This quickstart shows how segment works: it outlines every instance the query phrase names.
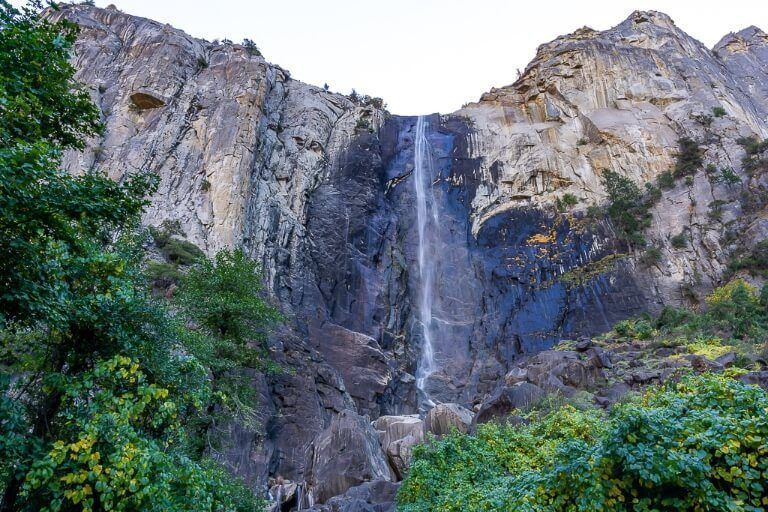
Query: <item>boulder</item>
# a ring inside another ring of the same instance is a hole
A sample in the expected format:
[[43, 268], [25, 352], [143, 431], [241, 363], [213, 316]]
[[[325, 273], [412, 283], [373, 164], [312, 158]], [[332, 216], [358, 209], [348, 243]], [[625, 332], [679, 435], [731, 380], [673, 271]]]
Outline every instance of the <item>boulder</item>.
[[735, 352], [729, 352], [721, 356], [716, 358], [715, 361], [716, 362], [724, 367], [729, 367], [735, 363], [737, 357]]
[[[521, 382], [512, 386], [508, 386], [498, 389], [492, 396], [482, 403], [480, 408], [473, 420], [473, 426], [495, 420], [505, 420], [515, 411], [521, 411], [526, 409], [536, 402], [546, 396], [546, 392], [539, 387], [533, 384], [525, 382]], [[519, 421], [519, 417], [511, 419], [514, 422]]]
[[699, 355], [692, 355], [688, 357], [688, 358], [693, 369], [700, 373], [709, 372], [718, 372], [723, 370], [724, 366], [718, 362], [709, 359], [703, 356]]
[[752, 372], [739, 376], [739, 380], [748, 384], [757, 385], [768, 391], [768, 371], [765, 370], [761, 371]]
[[316, 502], [323, 503], [330, 498], [344, 493], [351, 488], [371, 480], [392, 480], [393, 476], [380, 445], [375, 431], [367, 419], [351, 410], [345, 410], [333, 418], [329, 427], [316, 436], [308, 450], [308, 459], [305, 477]]
[[606, 368], [613, 368], [612, 360], [611, 360], [609, 352], [599, 347], [592, 347], [585, 352], [589, 358], [589, 363], [595, 368], [601, 369]]
[[584, 352], [588, 350], [589, 348], [593, 346], [593, 341], [589, 338], [585, 337], [581, 338], [576, 342], [575, 347], [576, 351], [580, 352]]
[[583, 343], [583, 352], [552, 350], [543, 351], [533, 356], [520, 360], [515, 367], [508, 372], [505, 378], [507, 385], [513, 385], [520, 382], [526, 381], [548, 391], [557, 391], [567, 395], [572, 395], [576, 389], [585, 389], [593, 387], [604, 378], [603, 368], [608, 368], [612, 366], [609, 355], [603, 350], [592, 345], [590, 340], [589, 344]]
[[344, 495], [333, 497], [327, 503], [309, 508], [307, 512], [394, 512], [396, 508], [396, 495], [399, 484], [385, 480], [374, 480], [349, 489]]
[[398, 479], [403, 479], [410, 464], [412, 447], [424, 441], [424, 422], [416, 415], [405, 415], [403, 416], [383, 416], [374, 421], [374, 427], [377, 431], [382, 448], [386, 454], [390, 465], [394, 471]]
[[505, 381], [507, 385], [513, 385], [520, 382], [525, 382], [528, 378], [528, 374], [527, 369], [520, 367], [515, 367], [510, 370], [505, 376]]
[[418, 439], [411, 435], [405, 437], [389, 444], [386, 451], [390, 465], [394, 471], [398, 480], [403, 480], [411, 463], [413, 447], [423, 442], [423, 439]]
[[455, 403], [436, 404], [427, 414], [425, 420], [425, 427], [426, 431], [439, 436], [449, 433], [452, 426], [461, 432], [466, 433], [469, 431], [473, 416], [471, 411]]
[[418, 415], [393, 415], [391, 416], [381, 416], [373, 423], [374, 427], [378, 434], [382, 448], [386, 451], [388, 446], [393, 442], [404, 438], [409, 435], [415, 438], [419, 442], [424, 439], [424, 421], [420, 419]]
[[298, 484], [294, 482], [287, 481], [275, 484], [270, 489], [271, 504], [270, 511], [280, 512], [285, 507], [290, 507], [291, 503], [295, 502], [296, 498], [296, 493], [298, 488]]

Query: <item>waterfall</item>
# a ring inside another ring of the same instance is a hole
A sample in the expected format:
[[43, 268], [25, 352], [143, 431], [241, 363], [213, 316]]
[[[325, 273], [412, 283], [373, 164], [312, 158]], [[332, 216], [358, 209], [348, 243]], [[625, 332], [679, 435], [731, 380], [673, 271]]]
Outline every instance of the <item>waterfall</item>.
[[438, 227], [438, 213], [432, 190], [433, 165], [429, 142], [426, 135], [427, 122], [423, 116], [418, 116], [414, 141], [414, 185], [415, 191], [418, 235], [419, 319], [422, 329], [422, 341], [421, 354], [416, 374], [417, 386], [428, 406], [433, 404], [425, 387], [428, 377], [437, 369], [434, 356], [433, 297], [434, 289], [436, 248], [435, 237]]

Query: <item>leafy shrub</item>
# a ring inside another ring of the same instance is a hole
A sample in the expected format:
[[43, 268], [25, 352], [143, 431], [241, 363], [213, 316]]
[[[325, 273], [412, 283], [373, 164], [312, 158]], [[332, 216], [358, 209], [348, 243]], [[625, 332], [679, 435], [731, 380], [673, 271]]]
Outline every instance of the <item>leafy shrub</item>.
[[593, 204], [587, 207], [586, 214], [587, 217], [593, 220], [600, 220], [604, 218], [604, 212], [602, 208], [597, 205]]
[[653, 324], [649, 318], [639, 318], [637, 319], [628, 319], [617, 323], [613, 328], [613, 332], [620, 337], [641, 340], [646, 340], [651, 338], [657, 334]]
[[688, 243], [688, 236], [684, 233], [686, 232], [682, 232], [676, 235], [675, 235], [670, 238], [670, 242], [673, 248], [678, 249], [682, 249], [687, 247]]
[[661, 251], [658, 247], [654, 246], [648, 246], [644, 251], [640, 257], [639, 260], [641, 263], [647, 266], [651, 266], [659, 263], [662, 259], [662, 255]]
[[371, 124], [369, 120], [364, 118], [360, 118], [357, 122], [355, 128], [356, 131], [372, 131], [372, 129]]
[[657, 183], [660, 189], [672, 189], [675, 185], [675, 178], [672, 172], [666, 171], [660, 174], [657, 179]]
[[206, 427], [213, 423], [214, 416], [236, 417], [241, 423], [254, 427], [258, 426], [255, 406], [257, 402], [256, 391], [242, 370], [249, 369], [272, 371], [278, 370], [269, 356], [266, 345], [266, 335], [271, 327], [282, 318], [279, 313], [262, 295], [262, 278], [258, 265], [241, 251], [223, 251], [218, 252], [213, 261], [205, 260], [193, 267], [180, 279], [178, 291], [175, 297], [176, 303], [182, 313], [197, 324], [199, 337], [193, 351], [197, 358], [211, 371], [216, 407], [210, 409], [212, 414], [202, 419]]
[[448, 512], [491, 510], [503, 510], [506, 489], [494, 490], [494, 482], [499, 478], [519, 477], [529, 471], [543, 470], [556, 459], [559, 445], [571, 441], [593, 443], [604, 430], [604, 414], [598, 410], [580, 411], [567, 405], [538, 418], [536, 412], [529, 414], [530, 423], [518, 426], [480, 425], [476, 436], [469, 436], [455, 431], [438, 441], [416, 447], [409, 473], [398, 494], [399, 510], [406, 512], [424, 512], [438, 510]]
[[715, 106], [717, 107], [713, 107], [712, 112], [713, 116], [717, 118], [723, 117], [726, 115], [726, 111], [723, 107], [719, 106]]
[[730, 186], [731, 185], [741, 182], [741, 178], [734, 172], [732, 168], [724, 168], [720, 170], [720, 175], [718, 180]]
[[655, 325], [657, 329], [672, 329], [680, 327], [689, 323], [695, 315], [694, 313], [687, 309], [677, 308], [665, 306], [656, 320]]
[[751, 285], [740, 279], [735, 279], [724, 286], [716, 289], [706, 297], [707, 311], [707, 317], [716, 325], [731, 331], [733, 336], [740, 339], [746, 337], [761, 339], [765, 333], [767, 319], [765, 310], [761, 304], [757, 289]]
[[649, 204], [645, 201], [639, 188], [629, 179], [613, 171], [607, 170], [603, 174], [603, 185], [608, 194], [609, 201], [607, 213], [619, 232], [619, 236], [631, 243], [642, 245], [646, 242], [641, 233], [650, 223]]
[[713, 122], [713, 118], [711, 115], [703, 114], [699, 114], [694, 116], [695, 119], [704, 126], [707, 127], [711, 126], [712, 122]]
[[[231, 476], [224, 477], [223, 471], [210, 462], [197, 463], [177, 451], [167, 450], [170, 446], [184, 442], [184, 432], [180, 423], [180, 407], [168, 390], [149, 382], [138, 361], [119, 356], [98, 363], [95, 368], [69, 383], [62, 404], [63, 414], [70, 419], [44, 457], [34, 463], [27, 475], [24, 487], [27, 492], [34, 492], [42, 510], [73, 510], [77, 507], [87, 510], [140, 510], [151, 511], [184, 510], [255, 510], [258, 501], [252, 496], [241, 502], [242, 493], [234, 492]], [[146, 430], [162, 434], [155, 437], [147, 437]], [[231, 482], [221, 486], [222, 479]]]
[[758, 171], [765, 171], [768, 167], [768, 158], [765, 154], [768, 150], [768, 139], [761, 141], [756, 137], [742, 137], [736, 141], [745, 149], [745, 154], [742, 158], [742, 165], [745, 171], [752, 175]]
[[751, 275], [758, 276], [768, 276], [768, 239], [759, 242], [745, 255], [730, 262], [728, 267], [730, 272], [736, 272], [740, 270], [747, 270]]
[[205, 258], [205, 255], [201, 249], [194, 244], [185, 240], [176, 237], [181, 231], [178, 222], [174, 223], [165, 221], [159, 228], [153, 227], [149, 228], [150, 233], [157, 246], [168, 261], [180, 265], [190, 265]]
[[578, 198], [572, 193], [566, 193], [561, 197], [556, 198], [556, 208], [560, 211], [564, 211], [575, 205], [579, 202]]
[[703, 165], [703, 158], [702, 151], [697, 141], [688, 137], [684, 137], [678, 140], [679, 148], [677, 156], [677, 160], [675, 166], [675, 177], [681, 177], [688, 176], [697, 172]]
[[764, 413], [768, 405], [768, 398], [763, 390], [722, 376], [707, 375], [687, 378], [678, 383], [648, 392], [642, 399], [616, 405], [606, 418], [596, 415], [579, 418], [585, 431], [573, 427], [573, 410], [564, 409], [517, 428], [518, 436], [488, 429], [476, 437], [457, 434], [414, 450], [414, 463], [398, 494], [399, 510], [413, 512], [438, 510], [471, 512], [500, 510], [541, 511], [592, 511], [617, 512], [665, 510], [761, 510], [768, 499], [764, 476], [768, 468], [765, 444], [768, 428]]
[[168, 289], [172, 284], [177, 284], [183, 275], [183, 272], [179, 270], [178, 265], [162, 262], [151, 261], [147, 263], [147, 267], [145, 273], [147, 277], [154, 287], [162, 289]]
[[262, 55], [260, 51], [255, 42], [247, 38], [243, 40], [242, 44], [249, 56], [257, 56], [261, 57]]

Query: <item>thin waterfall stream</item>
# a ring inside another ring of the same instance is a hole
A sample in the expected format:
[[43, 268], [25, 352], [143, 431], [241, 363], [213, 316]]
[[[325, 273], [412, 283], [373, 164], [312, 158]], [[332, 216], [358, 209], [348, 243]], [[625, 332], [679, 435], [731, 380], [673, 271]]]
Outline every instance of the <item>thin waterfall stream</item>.
[[422, 327], [422, 340], [421, 353], [416, 374], [416, 383], [426, 405], [433, 405], [426, 387], [427, 378], [436, 370], [434, 343], [434, 320], [433, 316], [436, 252], [435, 236], [438, 224], [438, 212], [432, 190], [432, 183], [434, 171], [430, 145], [426, 134], [428, 123], [422, 115], [417, 120], [414, 141], [414, 184], [416, 199], [418, 240], [419, 306], [419, 320]]

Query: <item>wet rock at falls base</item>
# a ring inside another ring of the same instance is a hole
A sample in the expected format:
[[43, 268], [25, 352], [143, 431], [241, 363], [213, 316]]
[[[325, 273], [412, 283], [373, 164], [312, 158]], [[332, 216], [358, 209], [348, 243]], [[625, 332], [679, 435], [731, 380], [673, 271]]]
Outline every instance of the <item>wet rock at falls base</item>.
[[375, 431], [366, 418], [350, 410], [345, 410], [333, 418], [329, 427], [314, 439], [307, 452], [308, 465], [305, 471], [305, 479], [318, 503], [323, 503], [332, 497], [343, 494], [350, 488], [372, 480], [393, 480], [393, 476]]
[[465, 433], [469, 432], [470, 427], [473, 415], [471, 411], [458, 404], [452, 403], [439, 404], [430, 409], [425, 417], [424, 424], [426, 431], [435, 435], [440, 436], [448, 434], [452, 428], [456, 428], [460, 432]]
[[344, 495], [331, 498], [325, 505], [317, 505], [307, 512], [396, 512], [396, 494], [400, 484], [385, 480], [374, 480], [349, 489]]

